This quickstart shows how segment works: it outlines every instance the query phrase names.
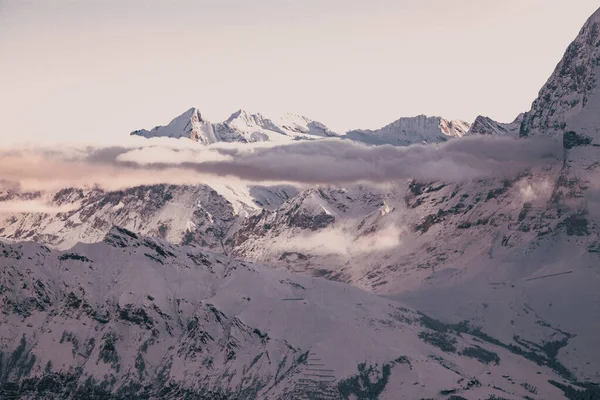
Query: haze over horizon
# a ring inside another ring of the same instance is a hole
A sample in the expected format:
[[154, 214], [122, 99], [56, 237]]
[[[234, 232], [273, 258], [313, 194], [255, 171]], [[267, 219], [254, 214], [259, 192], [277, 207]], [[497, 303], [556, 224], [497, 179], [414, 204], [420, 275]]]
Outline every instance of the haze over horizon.
[[198, 107], [206, 118], [216, 123], [240, 108], [269, 115], [293, 112], [318, 120], [339, 132], [357, 128], [378, 128], [403, 116], [424, 114], [471, 121], [480, 113], [501, 121], [509, 121], [527, 109], [588, 16], [598, 7], [595, 1], [582, 0], [574, 4], [556, 0], [507, 1], [501, 2], [462, 0], [450, 2], [438, 0], [416, 1], [292, 1], [259, 0], [250, 4], [241, 0], [211, 1], [115, 1], [81, 2], [59, 0], [51, 1], [0, 1], [0, 52], [8, 56], [0, 66], [0, 106], [3, 111], [2, 142], [58, 142], [81, 141], [98, 138], [115, 143], [133, 130], [164, 124], [190, 107]]

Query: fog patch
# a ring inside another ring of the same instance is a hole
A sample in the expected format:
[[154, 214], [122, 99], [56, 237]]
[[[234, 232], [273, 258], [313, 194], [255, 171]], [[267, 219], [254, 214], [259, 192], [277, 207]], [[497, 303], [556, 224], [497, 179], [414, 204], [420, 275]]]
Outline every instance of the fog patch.
[[352, 257], [374, 252], [390, 250], [399, 246], [402, 244], [401, 237], [405, 230], [393, 224], [388, 225], [368, 234], [357, 234], [356, 230], [350, 223], [345, 227], [330, 227], [317, 232], [305, 232], [301, 234], [294, 235], [293, 240], [279, 240], [275, 242], [273, 247], [276, 251], [287, 252], [291, 251], [325, 256], [330, 255], [335, 255], [345, 257]]
[[[276, 184], [347, 184], [368, 182], [372, 184], [409, 179], [429, 181], [460, 182], [476, 179], [513, 177], [530, 167], [552, 164], [560, 154], [556, 141], [548, 139], [518, 139], [503, 137], [475, 136], [450, 141], [439, 145], [415, 145], [404, 147], [363, 145], [337, 139], [315, 140], [284, 145], [252, 146], [245, 144], [230, 144], [218, 146], [201, 146], [175, 140], [158, 142], [148, 141], [144, 145], [99, 147], [90, 146], [41, 148], [35, 147], [6, 149], [0, 152], [0, 181], [5, 185], [35, 190], [79, 186], [99, 186], [106, 189], [112, 189], [151, 184], [198, 184], [225, 177], [240, 181]], [[533, 195], [526, 191], [525, 196]]]
[[9, 200], [11, 201], [0, 202], [0, 214], [5, 213], [36, 213], [53, 214], [64, 213], [72, 211], [80, 207], [76, 204], [67, 204], [58, 206], [47, 204], [39, 200]]

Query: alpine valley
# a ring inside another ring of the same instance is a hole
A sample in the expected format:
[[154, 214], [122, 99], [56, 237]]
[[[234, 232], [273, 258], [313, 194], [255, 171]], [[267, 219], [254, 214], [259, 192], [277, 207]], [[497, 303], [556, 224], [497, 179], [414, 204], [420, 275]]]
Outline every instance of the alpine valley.
[[131, 132], [134, 137], [192, 141], [194, 146], [278, 146], [306, 141], [357, 142], [370, 146], [434, 146], [478, 135], [502, 136], [522, 141], [534, 138], [562, 143], [562, 158], [527, 170], [513, 177], [459, 182], [407, 180], [374, 184], [328, 185], [232, 183], [215, 179], [200, 185], [157, 184], [110, 190], [92, 186], [33, 191], [7, 187], [0, 189], [0, 205], [34, 201], [60, 212], [15, 212], [0, 207], [0, 397], [32, 399], [390, 399], [600, 399], [600, 161], [600, 9], [585, 24], [528, 110], [506, 124], [481, 115], [472, 123], [425, 116], [401, 118], [379, 129], [361, 129], [339, 134], [318, 121], [292, 114], [274, 118], [239, 110], [222, 122], [212, 123], [194, 107], [163, 126]]

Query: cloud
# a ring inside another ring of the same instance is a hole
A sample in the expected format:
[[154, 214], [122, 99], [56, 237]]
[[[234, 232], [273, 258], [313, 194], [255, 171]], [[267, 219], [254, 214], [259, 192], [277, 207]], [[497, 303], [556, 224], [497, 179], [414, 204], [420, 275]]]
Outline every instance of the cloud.
[[269, 148], [258, 148], [251, 152], [228, 153], [231, 159], [198, 163], [181, 163], [183, 167], [223, 176], [235, 176], [241, 179], [255, 181], [267, 180], [314, 184], [340, 184], [360, 182], [371, 182], [375, 183], [412, 178], [421, 180], [460, 181], [498, 177], [504, 178], [511, 177], [526, 169], [554, 161], [561, 155], [560, 146], [556, 141], [548, 139], [535, 139], [523, 140], [501, 137], [477, 136], [452, 141], [439, 145], [416, 145], [405, 147], [381, 146], [367, 146], [339, 140], [312, 141]]
[[553, 185], [550, 177], [547, 177], [542, 175], [542, 176], [527, 177], [517, 182], [517, 186], [521, 195], [523, 202], [536, 203], [542, 204], [550, 200], [553, 189]]
[[58, 206], [54, 206], [46, 204], [38, 200], [12, 200], [10, 201], [0, 202], [0, 214], [5, 213], [38, 213], [53, 214], [69, 212], [78, 208], [78, 204], [70, 204]]
[[[12, 191], [53, 190], [68, 187], [88, 187], [97, 186], [104, 189], [113, 190], [135, 186], [165, 183], [170, 184], [200, 184], [214, 180], [214, 175], [206, 175], [190, 169], [182, 168], [178, 163], [183, 162], [199, 163], [205, 161], [222, 160], [226, 157], [213, 150], [193, 148], [173, 141], [173, 146], [156, 146], [149, 140], [150, 145], [139, 147], [123, 147], [117, 146], [100, 148], [89, 146], [52, 148], [40, 147], [10, 148], [0, 152], [0, 189]], [[152, 168], [146, 167], [147, 163], [160, 161], [160, 167]]]
[[207, 147], [178, 141], [156, 143], [151, 141], [146, 145], [104, 147], [42, 148], [8, 149], [0, 153], [0, 180], [6, 185], [39, 190], [50, 188], [97, 185], [106, 188], [117, 188], [154, 183], [196, 184], [222, 177], [254, 182], [284, 182], [298, 184], [346, 184], [363, 182], [378, 183], [414, 178], [420, 180], [454, 182], [497, 177], [511, 177], [528, 168], [551, 163], [561, 155], [560, 144], [550, 139], [517, 139], [502, 137], [475, 136], [455, 140], [439, 145], [415, 145], [407, 147], [369, 146], [338, 139], [308, 141], [285, 145], [253, 146], [249, 144], [227, 144]]
[[402, 233], [401, 229], [394, 225], [390, 225], [383, 227], [372, 233], [365, 235], [358, 235], [352, 225], [348, 224], [347, 228], [337, 227], [329, 228], [316, 232], [308, 232], [294, 235], [292, 240], [282, 239], [272, 243], [272, 248], [281, 251], [293, 251], [318, 255], [337, 255], [345, 257], [358, 256], [367, 253], [388, 250], [401, 245], [400, 237]]

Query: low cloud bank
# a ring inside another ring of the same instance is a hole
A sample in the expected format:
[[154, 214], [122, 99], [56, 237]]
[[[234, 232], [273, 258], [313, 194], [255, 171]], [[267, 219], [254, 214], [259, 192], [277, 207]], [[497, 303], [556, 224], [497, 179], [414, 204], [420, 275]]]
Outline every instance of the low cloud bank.
[[116, 188], [154, 183], [195, 184], [216, 176], [254, 182], [285, 182], [299, 184], [347, 184], [363, 182], [377, 183], [414, 178], [419, 180], [455, 182], [476, 179], [512, 177], [526, 169], [551, 163], [562, 155], [560, 143], [549, 139], [517, 139], [502, 137], [474, 136], [450, 141], [440, 145], [415, 145], [407, 147], [369, 146], [342, 140], [327, 140], [309, 141], [277, 146], [256, 146], [240, 144], [209, 147], [182, 145], [168, 146], [164, 144], [129, 147], [122, 146], [104, 147], [6, 149], [0, 152], [0, 181], [4, 187], [8, 186], [39, 190], [72, 186], [99, 186], [105, 188]]
[[503, 178], [511, 177], [526, 169], [556, 160], [561, 154], [559, 144], [552, 140], [523, 140], [501, 137], [478, 136], [449, 141], [441, 145], [415, 145], [407, 147], [379, 146], [373, 147], [342, 141], [317, 141], [257, 150], [253, 152], [233, 154], [228, 153], [232, 158], [225, 161], [215, 161], [198, 164], [185, 164], [190, 168], [223, 176], [230, 175], [249, 180], [277, 180], [302, 183], [321, 184], [368, 182], [378, 183], [402, 179], [437, 180], [449, 182], [498, 177]]

